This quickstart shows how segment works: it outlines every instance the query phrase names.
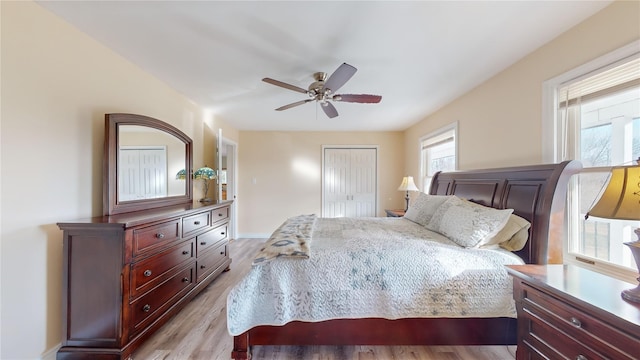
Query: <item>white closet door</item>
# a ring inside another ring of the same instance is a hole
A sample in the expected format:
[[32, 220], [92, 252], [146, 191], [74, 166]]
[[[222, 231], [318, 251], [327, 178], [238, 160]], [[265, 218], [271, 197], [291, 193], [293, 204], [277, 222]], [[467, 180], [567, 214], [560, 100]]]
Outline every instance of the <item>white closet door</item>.
[[118, 201], [129, 201], [138, 199], [140, 171], [139, 162], [139, 149], [120, 149], [118, 163], [118, 178], [119, 184], [118, 197]]
[[349, 180], [350, 153], [349, 149], [325, 149], [324, 159], [325, 163], [324, 168], [324, 204], [323, 217], [344, 217], [347, 213], [348, 190]]
[[119, 152], [119, 190], [118, 201], [125, 201], [163, 197], [167, 196], [167, 170], [166, 149], [162, 148], [148, 148], [122, 147]]
[[376, 149], [351, 149], [350, 184], [350, 189], [351, 199], [348, 204], [347, 216], [354, 217], [360, 217], [375, 216], [376, 210]]
[[324, 148], [323, 210], [323, 217], [346, 217], [375, 216], [376, 210], [376, 183], [377, 149], [373, 148]]

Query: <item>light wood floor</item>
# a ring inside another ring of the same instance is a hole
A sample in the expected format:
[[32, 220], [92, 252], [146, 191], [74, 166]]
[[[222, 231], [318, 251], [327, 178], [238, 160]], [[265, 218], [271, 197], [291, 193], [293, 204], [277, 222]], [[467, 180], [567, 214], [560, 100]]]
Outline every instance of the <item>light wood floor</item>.
[[[231, 270], [221, 275], [195, 298], [177, 315], [167, 323], [138, 349], [131, 357], [135, 360], [204, 360], [229, 359], [232, 349], [232, 337], [227, 333], [226, 316], [226, 299], [228, 291], [247, 273], [251, 265], [251, 261], [263, 241], [256, 239], [240, 239], [231, 241], [230, 252], [232, 259]], [[304, 359], [325, 360], [350, 359], [357, 360], [380, 359], [467, 360], [515, 360], [515, 346], [305, 346], [254, 346], [252, 350], [254, 359]]]

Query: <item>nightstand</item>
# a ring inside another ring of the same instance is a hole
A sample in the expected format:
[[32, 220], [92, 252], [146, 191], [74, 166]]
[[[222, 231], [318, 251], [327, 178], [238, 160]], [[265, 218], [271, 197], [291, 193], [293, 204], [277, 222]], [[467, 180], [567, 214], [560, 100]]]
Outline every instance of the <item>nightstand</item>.
[[634, 287], [634, 285], [579, 267], [568, 265], [522, 265], [518, 266], [507, 266], [507, 270], [514, 280], [513, 295], [517, 306], [518, 327], [516, 360], [541, 358], [556, 359], [562, 358], [583, 360], [592, 359], [637, 359], [640, 355], [640, 305], [624, 301], [620, 295], [621, 290]]
[[385, 210], [387, 217], [403, 217], [405, 214], [405, 210], [401, 209], [397, 210], [393, 210], [387, 209]]

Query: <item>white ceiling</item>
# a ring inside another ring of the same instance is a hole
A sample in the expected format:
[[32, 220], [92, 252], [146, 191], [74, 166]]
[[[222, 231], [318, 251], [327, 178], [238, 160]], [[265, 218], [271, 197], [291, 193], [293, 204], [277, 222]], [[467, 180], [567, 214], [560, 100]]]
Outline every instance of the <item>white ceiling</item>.
[[[499, 72], [557, 36], [608, 5], [610, 1], [355, 1], [282, 1], [38, 1], [40, 5], [56, 14], [203, 107], [212, 111], [215, 116], [242, 130], [372, 131], [403, 130]], [[261, 78], [271, 77], [306, 89], [313, 82], [312, 73], [322, 71], [331, 74], [344, 61], [359, 70], [338, 92], [383, 95], [380, 104], [334, 103], [340, 115], [332, 119], [327, 118], [314, 102], [279, 112], [273, 109], [306, 98], [306, 95], [264, 83]]]

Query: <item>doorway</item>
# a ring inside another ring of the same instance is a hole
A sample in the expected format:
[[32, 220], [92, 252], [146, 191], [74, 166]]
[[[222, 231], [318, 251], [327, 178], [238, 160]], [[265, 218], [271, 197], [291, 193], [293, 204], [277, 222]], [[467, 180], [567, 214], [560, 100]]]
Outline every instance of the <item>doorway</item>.
[[236, 202], [237, 196], [237, 143], [223, 137], [220, 130], [218, 138], [218, 195], [219, 201], [234, 200], [230, 207], [231, 212], [229, 228], [229, 239], [235, 239], [237, 232], [237, 206]]

